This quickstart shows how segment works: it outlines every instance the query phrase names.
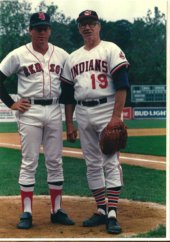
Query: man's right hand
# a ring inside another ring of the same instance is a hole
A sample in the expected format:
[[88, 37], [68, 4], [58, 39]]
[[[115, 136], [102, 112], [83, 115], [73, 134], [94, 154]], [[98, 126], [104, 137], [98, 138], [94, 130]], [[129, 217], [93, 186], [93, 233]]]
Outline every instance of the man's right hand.
[[70, 143], [74, 143], [76, 141], [77, 137], [77, 128], [76, 130], [72, 124], [71, 126], [67, 126], [67, 141], [72, 142]]
[[10, 109], [11, 108], [13, 110], [17, 110], [23, 112], [23, 113], [27, 111], [31, 106], [31, 105], [28, 100], [24, 99], [20, 99], [20, 100], [11, 105]]

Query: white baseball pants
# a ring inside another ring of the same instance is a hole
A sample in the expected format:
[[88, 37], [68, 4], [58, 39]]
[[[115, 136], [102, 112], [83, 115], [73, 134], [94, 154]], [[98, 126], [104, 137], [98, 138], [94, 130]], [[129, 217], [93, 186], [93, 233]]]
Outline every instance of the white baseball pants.
[[102, 130], [107, 125], [111, 118], [113, 111], [114, 102], [110, 100], [107, 104], [102, 104], [92, 107], [87, 107], [80, 105], [76, 105], [76, 117], [78, 124], [82, 150], [86, 162], [87, 168], [87, 177], [89, 188], [92, 190], [107, 186], [105, 187], [109, 188], [114, 187], [118, 187], [123, 185], [122, 174], [122, 170], [121, 166], [119, 162], [119, 152], [118, 152], [111, 156], [107, 156], [102, 154], [99, 146], [99, 137]]
[[35, 184], [35, 175], [38, 164], [39, 154], [41, 145], [43, 145], [44, 152], [45, 158], [45, 163], [47, 171], [47, 182], [55, 182], [64, 180], [63, 176], [62, 157], [62, 117], [61, 110], [59, 104], [55, 104], [53, 105], [44, 106], [38, 105], [32, 105], [28, 111], [24, 113], [18, 112], [16, 116], [17, 116], [19, 131], [21, 137], [22, 159], [20, 172], [19, 179], [19, 184], [26, 185], [30, 185]]

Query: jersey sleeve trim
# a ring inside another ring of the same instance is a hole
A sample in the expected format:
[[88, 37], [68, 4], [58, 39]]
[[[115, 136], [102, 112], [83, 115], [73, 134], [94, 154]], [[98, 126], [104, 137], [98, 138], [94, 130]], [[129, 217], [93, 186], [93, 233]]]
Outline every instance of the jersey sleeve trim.
[[60, 76], [60, 80], [67, 83], [71, 85], [73, 85], [75, 84], [62, 76]]
[[112, 76], [117, 70], [118, 70], [124, 66], [128, 67], [129, 65], [130, 64], [126, 61], [124, 62], [123, 62], [119, 64], [112, 69], [110, 73], [111, 73]]

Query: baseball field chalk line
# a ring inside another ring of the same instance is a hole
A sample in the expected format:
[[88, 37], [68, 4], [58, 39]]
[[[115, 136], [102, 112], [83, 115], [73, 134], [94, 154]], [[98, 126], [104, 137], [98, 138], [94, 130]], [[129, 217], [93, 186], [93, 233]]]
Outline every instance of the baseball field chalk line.
[[[139, 158], [135, 158], [126, 156], [121, 156], [120, 154], [120, 159], [123, 159], [136, 161], [153, 163], [162, 164], [166, 164], [166, 161], [151, 160]], [[12, 144], [8, 143], [0, 143], [0, 147], [10, 147], [17, 148], [21, 148], [21, 145]], [[72, 154], [83, 155], [81, 151], [78, 151], [68, 150], [64, 148], [63, 151], [63, 153], [68, 153]]]
[[166, 164], [166, 162], [165, 161], [151, 160], [139, 158], [132, 158], [131, 156], [131, 158], [124, 156], [120, 156], [121, 159], [131, 160], [138, 161], [146, 162], [155, 163]]
[[[130, 157], [130, 158], [125, 156], [121, 156], [120, 154], [120, 158], [123, 159], [129, 160], [140, 161], [145, 162], [158, 163], [165, 164], [165, 161], [150, 160], [146, 159], [138, 158], [134, 158]], [[82, 155], [82, 152], [76, 151], [72, 151], [63, 149], [63, 152], [68, 153], [77, 154]]]

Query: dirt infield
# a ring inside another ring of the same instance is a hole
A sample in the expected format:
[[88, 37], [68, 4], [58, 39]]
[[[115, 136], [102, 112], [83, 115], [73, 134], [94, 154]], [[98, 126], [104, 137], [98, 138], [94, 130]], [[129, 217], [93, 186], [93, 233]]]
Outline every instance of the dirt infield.
[[88, 228], [82, 227], [82, 221], [92, 215], [95, 210], [95, 204], [93, 198], [77, 197], [63, 197], [63, 208], [70, 216], [75, 222], [75, 226], [66, 226], [51, 224], [50, 221], [50, 198], [46, 196], [45, 197], [41, 196], [42, 197], [35, 197], [33, 205], [33, 228], [30, 230], [19, 230], [15, 227], [19, 220], [20, 206], [20, 199], [16, 197], [12, 198], [6, 197], [0, 198], [0, 209], [1, 213], [0, 220], [0, 236], [3, 238], [102, 238], [129, 237], [139, 233], [143, 233], [155, 228], [160, 224], [165, 224], [166, 215], [164, 206], [152, 203], [146, 203], [123, 200], [120, 199], [119, 206], [119, 212], [118, 213], [119, 221], [124, 231], [119, 235], [113, 235], [107, 234], [104, 225], [92, 228]]
[[[92, 198], [76, 197], [63, 197], [63, 208], [72, 218], [77, 223], [73, 226], [67, 226], [55, 225], [50, 223], [50, 198], [47, 196], [35, 196], [33, 204], [33, 228], [27, 231], [19, 230], [15, 227], [19, 219], [19, 215], [21, 212], [21, 203], [19, 197], [0, 197], [0, 209], [1, 213], [0, 220], [0, 238], [76, 238], [114, 238], [129, 237], [137, 234], [146, 232], [156, 228], [161, 224], [166, 224], [166, 213], [165, 206], [152, 203], [147, 203], [124, 200], [120, 200], [119, 204], [118, 215], [119, 221], [123, 229], [122, 235], [111, 235], [106, 233], [104, 225], [93, 228], [86, 228], [82, 227], [82, 221], [92, 215], [95, 211], [95, 203]], [[128, 164], [148, 167], [153, 169], [166, 170], [166, 157], [148, 156], [134, 154], [120, 153], [120, 162]], [[0, 147], [6, 147], [18, 149], [21, 149], [19, 135], [14, 133], [6, 134], [0, 132]], [[166, 135], [166, 129], [151, 129], [147, 130], [141, 129], [143, 130], [128, 130], [128, 136], [157, 135]], [[63, 156], [78, 157], [83, 158], [81, 149], [63, 148]], [[63, 132], [63, 140], [67, 136]]]

